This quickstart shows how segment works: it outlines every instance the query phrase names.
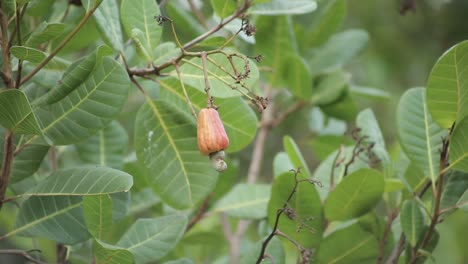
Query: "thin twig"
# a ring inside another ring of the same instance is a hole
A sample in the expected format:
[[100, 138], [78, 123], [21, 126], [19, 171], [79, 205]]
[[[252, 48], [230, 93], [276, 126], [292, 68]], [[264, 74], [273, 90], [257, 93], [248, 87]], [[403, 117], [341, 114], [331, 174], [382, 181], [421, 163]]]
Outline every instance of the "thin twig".
[[281, 215], [285, 212], [288, 207], [289, 202], [297, 191], [297, 187], [300, 182], [297, 178], [297, 177], [300, 173], [300, 169], [296, 169], [298, 170], [291, 170], [294, 174], [294, 182], [295, 180], [294, 186], [284, 204], [282, 208], [278, 210], [276, 216], [272, 231], [262, 243], [262, 247], [256, 262], [256, 264], [260, 264], [264, 258], [265, 253], [268, 245], [271, 240], [276, 234], [278, 227]]
[[58, 53], [80, 30], [90, 18], [99, 6], [101, 2], [100, 0], [92, 9], [89, 10], [78, 24], [62, 41], [53, 51], [30, 72], [21, 80], [20, 84], [24, 83], [30, 79], [38, 72], [51, 60], [55, 57]]
[[241, 16], [251, 5], [253, 1], [251, 0], [246, 0], [243, 5], [236, 10], [234, 14], [227, 18], [223, 20], [217, 25], [208, 31], [188, 42], [184, 45], [184, 49], [188, 49], [190, 48], [199, 42], [205, 39], [218, 31], [233, 20]]
[[385, 245], [388, 239], [388, 235], [389, 235], [391, 231], [391, 227], [399, 212], [399, 208], [395, 208], [395, 210], [389, 215], [388, 216], [387, 223], [386, 223], [383, 235], [379, 242], [379, 254], [377, 260], [377, 264], [383, 263], [382, 262], [384, 257], [385, 251]]
[[202, 219], [205, 214], [206, 210], [207, 211], [211, 195], [208, 195], [204, 200], [199, 208], [197, 213], [189, 222], [185, 231], [186, 232], [187, 232], [197, 223]]

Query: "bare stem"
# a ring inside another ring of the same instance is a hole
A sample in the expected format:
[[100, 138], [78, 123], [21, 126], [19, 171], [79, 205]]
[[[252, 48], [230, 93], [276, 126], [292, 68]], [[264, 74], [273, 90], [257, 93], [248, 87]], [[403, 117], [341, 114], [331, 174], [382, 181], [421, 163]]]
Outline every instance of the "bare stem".
[[99, 6], [101, 2], [98, 2], [93, 8], [88, 11], [79, 23], [62, 41], [49, 55], [21, 80], [20, 84], [24, 83], [30, 79], [38, 72], [51, 60], [55, 57], [58, 53], [80, 30], [90, 18]]
[[256, 264], [260, 264], [265, 257], [265, 253], [268, 245], [271, 240], [277, 233], [279, 223], [281, 215], [283, 214], [288, 207], [288, 205], [290, 201], [296, 192], [297, 190], [298, 185], [300, 182], [297, 178], [298, 174], [300, 174], [300, 169], [296, 169], [298, 170], [291, 170], [294, 174], [294, 179], [295, 183], [294, 186], [285, 202], [282, 208], [278, 210], [276, 216], [274, 224], [272, 231], [263, 242], [261, 250], [257, 259]]

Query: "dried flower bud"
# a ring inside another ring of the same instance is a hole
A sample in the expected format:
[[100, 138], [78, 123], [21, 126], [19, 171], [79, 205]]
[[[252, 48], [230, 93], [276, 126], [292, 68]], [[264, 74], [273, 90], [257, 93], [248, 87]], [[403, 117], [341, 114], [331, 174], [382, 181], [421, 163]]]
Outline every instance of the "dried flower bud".
[[207, 155], [224, 150], [229, 146], [229, 139], [226, 133], [222, 122], [216, 109], [212, 108], [205, 108], [200, 111], [198, 116], [197, 123], [197, 137], [198, 145], [199, 149], [202, 154]]

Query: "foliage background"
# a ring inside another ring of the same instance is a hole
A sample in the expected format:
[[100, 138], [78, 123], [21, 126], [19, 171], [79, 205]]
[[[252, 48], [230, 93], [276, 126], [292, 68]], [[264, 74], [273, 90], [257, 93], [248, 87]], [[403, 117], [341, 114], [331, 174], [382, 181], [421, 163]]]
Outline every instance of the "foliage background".
[[[445, 50], [457, 43], [468, 38], [464, 17], [468, 4], [462, 0], [444, 1], [430, 0], [418, 2], [415, 12], [408, 12], [403, 16], [398, 13], [399, 1], [382, 1], [362, 0], [348, 3], [346, 20], [338, 31], [354, 28], [362, 28], [369, 32], [369, 42], [360, 55], [345, 66], [346, 70], [352, 73], [352, 83], [384, 90], [390, 93], [390, 100], [373, 100], [361, 99], [358, 104], [360, 110], [370, 106], [376, 114], [388, 147], [395, 156], [399, 149], [396, 142], [396, 109], [398, 101], [403, 92], [411, 87], [425, 86], [429, 72], [437, 59]], [[310, 109], [305, 109], [290, 116], [268, 136], [264, 159], [261, 170], [260, 183], [268, 183], [272, 181], [274, 153], [283, 151], [283, 136], [288, 133], [296, 140], [310, 167], [315, 168], [321, 159], [311, 143], [315, 135], [304, 129], [304, 121]], [[462, 241], [468, 236], [468, 216], [457, 211], [438, 226], [441, 238], [433, 257], [440, 263], [462, 263], [467, 260], [468, 245]], [[72, 60], [90, 52], [85, 48], [98, 38], [99, 33], [91, 21], [59, 54]], [[119, 118], [119, 122], [123, 124], [130, 138], [134, 137], [135, 112], [141, 104], [141, 96], [137, 90], [132, 88], [129, 100]], [[252, 152], [252, 145], [238, 154], [238, 175], [246, 175]], [[54, 259], [54, 243], [40, 239], [42, 254], [48, 259]], [[183, 22], [174, 18], [179, 36], [184, 43], [197, 35], [190, 31], [176, 25]], [[60, 160], [59, 166], [68, 166], [79, 160], [75, 152], [71, 151]], [[222, 233], [193, 239], [192, 244], [222, 240]], [[13, 219], [2, 210], [0, 220], [3, 226], [8, 227], [12, 225]], [[29, 240], [20, 238], [13, 241], [15, 245], [29, 246]], [[168, 41], [173, 39], [165, 26], [163, 38]], [[115, 239], [120, 237], [119, 228], [115, 227], [111, 236]], [[83, 13], [75, 12], [69, 19], [79, 20]], [[0, 241], [0, 247], [6, 248], [11, 246], [10, 242]], [[204, 3], [203, 12], [209, 13], [208, 3]], [[162, 204], [157, 206], [156, 211], [167, 210]], [[310, 13], [296, 18], [307, 20]], [[210, 227], [210, 222], [202, 224], [201, 229]], [[120, 223], [123, 227], [128, 225], [132, 219]], [[150, 217], [153, 212], [149, 211], [142, 214]], [[82, 53], [69, 53], [82, 48]], [[246, 180], [242, 176], [234, 181]], [[153, 83], [143, 83], [146, 88]], [[131, 171], [139, 168], [124, 168]], [[317, 1], [319, 5], [326, 0]], [[130, 149], [134, 148], [130, 140]], [[4, 261], [15, 261], [10, 259]]]

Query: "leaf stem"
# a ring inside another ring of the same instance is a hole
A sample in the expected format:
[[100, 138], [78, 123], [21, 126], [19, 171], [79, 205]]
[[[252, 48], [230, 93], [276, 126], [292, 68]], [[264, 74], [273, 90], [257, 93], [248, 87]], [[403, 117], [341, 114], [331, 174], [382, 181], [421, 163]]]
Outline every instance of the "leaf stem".
[[21, 80], [20, 84], [22, 84], [28, 81], [29, 80], [46, 65], [49, 61], [53, 59], [64, 46], [77, 34], [90, 18], [98, 7], [102, 1], [99, 1], [98, 3], [94, 5], [92, 9], [89, 10], [78, 24], [60, 43], [53, 51], [30, 72]]
[[197, 119], [197, 115], [192, 103], [186, 90], [184, 82], [182, 80], [180, 69], [178, 64], [176, 63], [174, 63], [174, 66], [176, 70], [177, 75], [185, 97], [186, 99], [186, 101], [190, 108], [191, 112], [195, 119]]

